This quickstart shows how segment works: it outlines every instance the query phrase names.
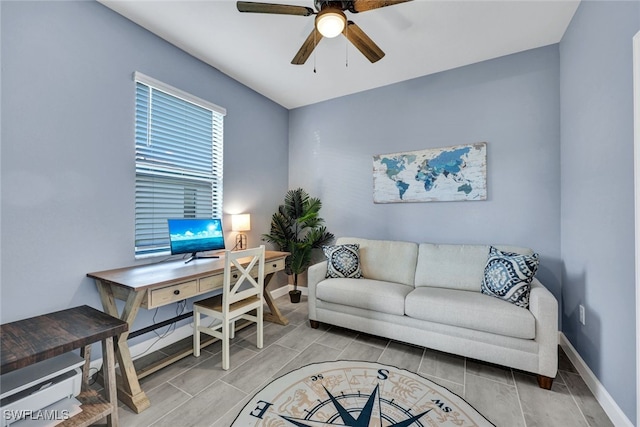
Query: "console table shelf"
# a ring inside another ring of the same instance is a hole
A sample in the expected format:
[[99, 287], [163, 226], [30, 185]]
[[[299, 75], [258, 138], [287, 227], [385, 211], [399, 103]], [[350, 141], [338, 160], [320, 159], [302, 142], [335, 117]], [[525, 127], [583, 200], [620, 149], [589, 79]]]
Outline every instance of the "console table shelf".
[[[116, 427], [118, 424], [115, 373], [115, 361], [113, 337], [128, 331], [128, 323], [85, 305], [35, 317], [0, 325], [0, 373], [4, 374], [80, 348], [85, 357], [83, 372], [82, 391], [77, 397], [81, 404], [82, 412], [62, 422], [60, 426], [88, 426], [106, 417], [108, 426]], [[102, 343], [103, 367], [105, 378], [104, 389], [105, 399], [96, 392], [88, 388], [88, 372], [91, 344], [99, 341]]]
[[[113, 406], [94, 390], [88, 390], [80, 393], [76, 398], [81, 404], [82, 412], [56, 425], [60, 427], [82, 427], [89, 426], [99, 421], [105, 417], [111, 414]], [[115, 410], [117, 411], [117, 406]]]

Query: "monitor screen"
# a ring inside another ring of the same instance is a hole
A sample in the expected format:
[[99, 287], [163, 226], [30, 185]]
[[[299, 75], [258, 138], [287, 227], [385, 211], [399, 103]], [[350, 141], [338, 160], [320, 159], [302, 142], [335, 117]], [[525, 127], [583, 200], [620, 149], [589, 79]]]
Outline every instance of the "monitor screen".
[[171, 255], [189, 253], [195, 256], [196, 252], [201, 252], [225, 249], [225, 245], [222, 226], [221, 219], [217, 218], [211, 219], [168, 219], [168, 226], [170, 238]]

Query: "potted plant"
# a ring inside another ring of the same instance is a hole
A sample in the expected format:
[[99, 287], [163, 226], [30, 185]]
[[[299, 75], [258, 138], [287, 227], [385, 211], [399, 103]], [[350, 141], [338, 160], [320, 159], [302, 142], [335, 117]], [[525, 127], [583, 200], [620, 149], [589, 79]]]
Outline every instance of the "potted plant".
[[297, 288], [299, 275], [305, 272], [311, 264], [313, 249], [320, 248], [333, 240], [334, 235], [326, 230], [323, 219], [319, 217], [319, 211], [321, 207], [321, 201], [317, 198], [313, 198], [302, 188], [287, 191], [285, 197], [284, 204], [279, 206], [278, 210], [272, 217], [270, 233], [262, 235], [262, 240], [275, 244], [280, 251], [285, 251], [291, 253], [285, 260], [285, 272], [293, 277], [293, 290], [289, 292], [291, 302], [296, 303], [300, 301], [301, 292]]

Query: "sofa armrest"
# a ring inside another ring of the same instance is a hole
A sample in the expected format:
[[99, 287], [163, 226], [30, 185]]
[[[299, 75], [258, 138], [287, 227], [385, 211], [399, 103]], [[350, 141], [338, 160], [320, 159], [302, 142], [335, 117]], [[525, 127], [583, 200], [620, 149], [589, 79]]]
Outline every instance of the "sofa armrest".
[[308, 268], [307, 287], [308, 285], [308, 302], [309, 320], [317, 320], [316, 311], [316, 287], [319, 282], [325, 279], [326, 275], [328, 262], [324, 261], [313, 265]]
[[558, 364], [558, 304], [556, 299], [550, 291], [535, 277], [531, 284], [531, 289], [529, 303], [529, 309], [535, 318], [536, 334], [536, 340], [539, 346], [539, 374], [552, 378], [556, 376]]

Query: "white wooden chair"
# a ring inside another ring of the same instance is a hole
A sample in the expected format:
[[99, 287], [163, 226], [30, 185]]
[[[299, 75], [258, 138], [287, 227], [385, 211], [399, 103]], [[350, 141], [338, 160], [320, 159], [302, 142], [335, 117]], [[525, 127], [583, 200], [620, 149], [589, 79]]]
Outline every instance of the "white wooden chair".
[[[193, 355], [199, 357], [200, 353], [200, 333], [204, 333], [220, 339], [222, 343], [222, 369], [229, 370], [229, 340], [234, 337], [235, 321], [239, 319], [248, 320], [257, 323], [257, 348], [263, 348], [263, 306], [265, 245], [255, 248], [233, 252], [227, 250], [224, 254], [224, 274], [223, 291], [221, 295], [195, 302], [193, 306], [194, 317]], [[202, 326], [201, 315], [209, 316], [220, 322], [214, 322], [209, 326]], [[258, 278], [256, 279], [250, 274], [257, 264], [257, 271], [252, 275]], [[250, 314], [254, 309], [257, 315]], [[241, 266], [247, 263], [246, 267]], [[233, 266], [236, 270], [232, 271]]]

